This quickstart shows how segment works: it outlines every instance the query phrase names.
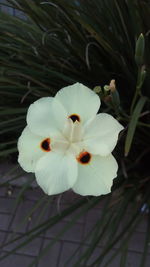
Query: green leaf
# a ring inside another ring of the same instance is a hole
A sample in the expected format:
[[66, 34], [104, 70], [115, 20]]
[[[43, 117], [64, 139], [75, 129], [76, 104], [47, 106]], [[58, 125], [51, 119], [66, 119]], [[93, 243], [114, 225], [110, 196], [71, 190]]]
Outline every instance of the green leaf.
[[[30, 230], [21, 236], [9, 241], [2, 246], [0, 246], [0, 248], [5, 247], [10, 244], [16, 242], [16, 241], [21, 239], [26, 236], [27, 240], [23, 241], [21, 244], [16, 246], [15, 249], [10, 252], [6, 253], [8, 254], [1, 257], [0, 256], [0, 260], [15, 252], [16, 251], [21, 247], [25, 246], [27, 244], [32, 240], [48, 229], [49, 229], [63, 218], [72, 213], [79, 208], [83, 206], [84, 209], [84, 206], [88, 207], [88, 208], [95, 203], [96, 204], [102, 197], [93, 198], [92, 196], [92, 198], [87, 200], [85, 198], [78, 201], [72, 205], [68, 208], [62, 211], [62, 213], [58, 215], [56, 215], [35, 227], [31, 230]], [[81, 213], [78, 215], [81, 216]]]
[[139, 99], [139, 100], [133, 112], [130, 123], [129, 124], [126, 138], [125, 145], [125, 156], [127, 156], [130, 150], [133, 139], [135, 132], [138, 120], [142, 110], [146, 102], [147, 98], [143, 96]]

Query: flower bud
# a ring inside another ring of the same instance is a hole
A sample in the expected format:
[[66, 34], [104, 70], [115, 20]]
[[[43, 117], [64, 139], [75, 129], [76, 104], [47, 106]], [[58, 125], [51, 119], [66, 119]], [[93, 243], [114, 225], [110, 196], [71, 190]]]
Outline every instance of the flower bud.
[[99, 93], [102, 91], [100, 86], [95, 86], [97, 87], [94, 87], [93, 91], [98, 94]]
[[104, 87], [104, 91], [107, 92], [109, 91], [114, 92], [116, 89], [115, 80], [113, 79], [111, 80], [109, 85], [105, 85]]
[[110, 86], [109, 85], [105, 85], [104, 88], [105, 93], [106, 92], [110, 91]]
[[145, 44], [144, 35], [141, 33], [136, 43], [135, 54], [135, 60], [137, 65], [140, 66], [143, 64], [144, 60], [144, 54]]

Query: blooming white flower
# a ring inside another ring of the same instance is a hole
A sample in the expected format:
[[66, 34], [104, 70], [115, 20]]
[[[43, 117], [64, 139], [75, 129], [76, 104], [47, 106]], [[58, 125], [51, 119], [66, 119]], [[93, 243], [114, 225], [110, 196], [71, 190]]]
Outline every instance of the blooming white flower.
[[80, 83], [77, 83], [70, 86], [65, 87], [58, 92], [55, 97], [44, 97], [31, 104], [28, 110], [27, 117], [27, 125], [23, 131], [18, 141], [18, 145], [19, 155], [18, 160], [23, 169], [28, 172], [34, 172], [36, 177], [37, 182], [44, 191], [48, 195], [60, 193], [72, 188], [72, 190], [81, 195], [98, 195], [110, 193], [113, 180], [116, 176], [118, 166], [116, 161], [111, 153], [117, 142], [119, 132], [124, 128], [119, 122], [110, 115], [105, 113], [97, 114], [100, 106], [100, 99], [96, 93]]

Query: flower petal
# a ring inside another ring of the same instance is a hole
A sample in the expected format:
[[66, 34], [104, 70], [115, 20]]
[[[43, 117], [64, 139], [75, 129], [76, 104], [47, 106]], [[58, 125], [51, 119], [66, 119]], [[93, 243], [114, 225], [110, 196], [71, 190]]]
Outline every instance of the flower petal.
[[106, 157], [102, 157], [97, 155], [92, 156], [91, 160], [90, 160], [89, 164], [86, 165], [78, 164], [78, 177], [76, 182], [72, 189], [77, 193], [81, 195], [91, 195], [95, 196], [102, 195], [109, 193], [110, 193], [113, 180], [116, 177], [117, 173], [118, 165], [114, 157], [113, 157], [111, 153], [110, 155]]
[[25, 127], [18, 141], [18, 148], [19, 152], [18, 161], [21, 166], [25, 171], [30, 172], [34, 172], [37, 161], [48, 152], [43, 151], [40, 146], [41, 142], [43, 141], [43, 137], [39, 136], [36, 135], [31, 132], [28, 127]]
[[97, 94], [87, 87], [79, 83], [74, 84], [63, 88], [56, 94], [55, 98], [61, 102], [61, 103], [65, 108], [68, 114], [68, 116], [75, 115], [79, 115], [81, 122], [84, 122], [91, 118], [91, 117], [95, 116], [99, 109], [100, 105], [100, 99]]
[[74, 184], [77, 178], [77, 163], [75, 157], [69, 154], [51, 152], [39, 160], [36, 166], [35, 174], [37, 181], [39, 185], [44, 191], [46, 193], [49, 195], [57, 194], [65, 191], [71, 188]]
[[27, 117], [27, 122], [28, 126], [33, 133], [43, 136], [50, 135], [52, 136], [56, 134], [62, 129], [67, 116], [64, 108], [59, 101], [54, 101], [54, 97], [44, 97], [40, 99], [31, 104], [28, 110]]
[[123, 130], [123, 126], [114, 118], [110, 115], [105, 113], [100, 113], [93, 119], [87, 122], [85, 126], [84, 141], [83, 141], [85, 149], [86, 150], [94, 154], [97, 154], [102, 156], [106, 156], [110, 154], [113, 150], [116, 145], [118, 139], [118, 135], [121, 130]]

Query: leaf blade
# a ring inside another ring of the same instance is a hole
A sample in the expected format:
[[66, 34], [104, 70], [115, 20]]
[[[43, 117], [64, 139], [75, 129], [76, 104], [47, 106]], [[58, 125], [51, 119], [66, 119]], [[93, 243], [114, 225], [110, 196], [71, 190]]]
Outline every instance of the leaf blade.
[[139, 99], [139, 100], [133, 112], [130, 123], [129, 124], [128, 130], [125, 143], [125, 156], [128, 156], [131, 146], [133, 139], [137, 124], [140, 114], [146, 102], [147, 98], [143, 96]]

